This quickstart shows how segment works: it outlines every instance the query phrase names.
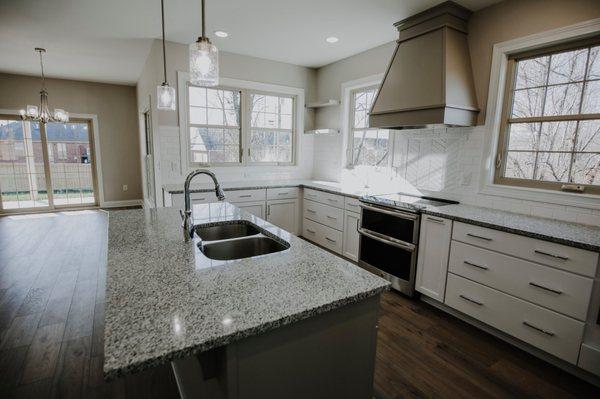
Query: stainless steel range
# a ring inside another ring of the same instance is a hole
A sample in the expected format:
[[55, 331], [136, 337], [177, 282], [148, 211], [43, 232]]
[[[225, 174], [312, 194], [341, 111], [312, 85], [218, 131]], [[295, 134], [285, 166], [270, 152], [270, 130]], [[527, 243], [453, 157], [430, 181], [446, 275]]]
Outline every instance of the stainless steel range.
[[458, 202], [427, 197], [421, 197], [398, 193], [378, 196], [365, 196], [360, 199], [361, 209], [359, 255], [359, 265], [391, 282], [393, 288], [409, 296], [414, 295], [415, 275], [418, 249], [420, 218], [421, 210], [428, 206], [433, 206], [437, 207], [456, 203]]

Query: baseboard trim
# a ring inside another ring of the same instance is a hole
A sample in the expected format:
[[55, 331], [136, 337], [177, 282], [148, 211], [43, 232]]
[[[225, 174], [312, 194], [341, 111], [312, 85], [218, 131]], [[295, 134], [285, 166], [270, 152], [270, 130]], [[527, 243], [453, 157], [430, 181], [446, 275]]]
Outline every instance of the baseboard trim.
[[139, 199], [135, 200], [131, 200], [113, 201], [106, 201], [102, 203], [100, 207], [103, 208], [127, 207], [130, 206], [142, 206], [143, 204], [143, 200]]
[[419, 299], [424, 302], [449, 314], [473, 326], [522, 350], [565, 371], [595, 386], [600, 387], [600, 377], [595, 375], [590, 372], [575, 365], [553, 356], [543, 351], [513, 337], [482, 322], [460, 312], [442, 303], [421, 294]]

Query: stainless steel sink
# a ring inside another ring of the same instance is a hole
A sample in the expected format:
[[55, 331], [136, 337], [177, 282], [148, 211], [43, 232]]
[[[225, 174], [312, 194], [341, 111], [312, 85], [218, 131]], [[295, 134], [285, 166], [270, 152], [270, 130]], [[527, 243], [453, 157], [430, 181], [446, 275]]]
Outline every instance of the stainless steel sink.
[[233, 223], [210, 226], [205, 226], [199, 225], [194, 227], [196, 234], [204, 241], [213, 241], [230, 239], [234, 238], [251, 236], [259, 234], [260, 232], [256, 227], [247, 223], [240, 222], [236, 223]]
[[266, 236], [261, 236], [204, 243], [200, 248], [206, 257], [216, 260], [230, 260], [246, 258], [278, 252], [285, 250], [289, 248], [289, 244], [280, 242]]

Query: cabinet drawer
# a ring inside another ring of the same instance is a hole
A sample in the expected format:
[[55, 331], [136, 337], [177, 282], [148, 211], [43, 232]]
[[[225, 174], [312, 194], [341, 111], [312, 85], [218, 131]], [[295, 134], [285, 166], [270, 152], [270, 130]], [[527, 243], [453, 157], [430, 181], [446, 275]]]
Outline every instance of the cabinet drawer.
[[598, 260], [598, 253], [542, 240], [459, 222], [454, 222], [452, 239], [511, 255], [590, 277], [595, 277]]
[[285, 188], [267, 188], [267, 200], [290, 199], [294, 199], [299, 197], [299, 191], [298, 187], [289, 187]]
[[360, 213], [361, 209], [360, 208], [360, 202], [357, 198], [349, 197], [345, 197], [344, 201], [344, 205], [345, 209], [349, 211], [354, 212]]
[[452, 240], [449, 265], [449, 271], [480, 283], [580, 320], [586, 319], [593, 283], [592, 279], [487, 250]]
[[226, 201], [233, 202], [239, 202], [262, 201], [266, 200], [266, 189], [255, 189], [253, 190], [237, 190], [225, 191]]
[[304, 198], [309, 200], [314, 201], [331, 206], [338, 208], [344, 208], [344, 196], [335, 194], [328, 193], [308, 188], [304, 188]]
[[449, 306], [551, 354], [569, 362], [576, 364], [584, 328], [584, 323], [546, 309], [477, 283], [449, 273], [447, 283], [445, 303]]
[[309, 219], [340, 231], [343, 231], [343, 209], [337, 208], [305, 199], [303, 209], [303, 215], [305, 219]]
[[307, 219], [304, 219], [303, 226], [303, 237], [337, 253], [342, 254], [342, 242], [343, 238], [341, 232]]

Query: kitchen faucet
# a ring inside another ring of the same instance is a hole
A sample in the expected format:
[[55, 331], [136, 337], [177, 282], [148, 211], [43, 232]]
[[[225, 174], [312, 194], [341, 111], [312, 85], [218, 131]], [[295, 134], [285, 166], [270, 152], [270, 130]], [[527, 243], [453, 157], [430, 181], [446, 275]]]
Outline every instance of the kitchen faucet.
[[212, 178], [215, 186], [215, 192], [216, 196], [219, 201], [225, 201], [225, 196], [214, 173], [206, 169], [198, 169], [188, 174], [188, 175], [185, 181], [184, 188], [184, 200], [185, 210], [180, 212], [183, 221], [182, 226], [184, 230], [184, 237], [186, 241], [192, 238], [194, 228], [192, 214], [190, 195], [190, 184], [194, 177], [200, 174], [205, 174]]

